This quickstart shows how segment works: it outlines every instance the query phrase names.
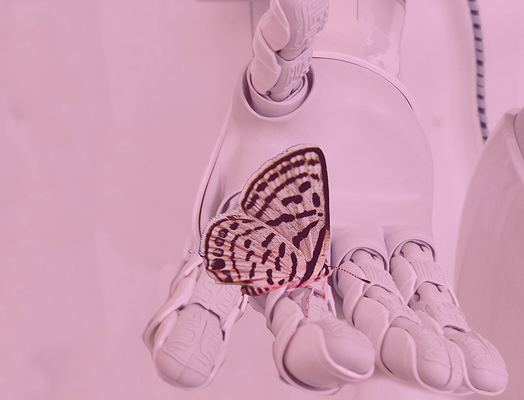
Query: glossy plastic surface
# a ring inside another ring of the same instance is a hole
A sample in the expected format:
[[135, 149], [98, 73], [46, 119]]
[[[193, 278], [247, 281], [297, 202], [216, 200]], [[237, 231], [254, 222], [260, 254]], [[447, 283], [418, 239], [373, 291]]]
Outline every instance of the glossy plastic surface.
[[[517, 139], [522, 137], [522, 110], [516, 120], [517, 110], [512, 110], [505, 115], [488, 139], [471, 182], [464, 209], [460, 234], [457, 264], [458, 297], [472, 327], [480, 332], [498, 348], [505, 360], [509, 371], [521, 371], [524, 367], [524, 347], [522, 343], [521, 333], [524, 329], [523, 320], [520, 316], [524, 307], [524, 300], [521, 294], [524, 283], [522, 272], [522, 262], [524, 256], [524, 160]], [[508, 388], [499, 398], [504, 399], [518, 399], [524, 391], [522, 380], [514, 379], [510, 378]]]
[[[350, 55], [362, 61], [386, 71], [393, 76], [398, 76], [400, 69], [400, 38], [404, 23], [405, 4], [403, 0], [392, 1], [386, 0], [365, 0], [357, 1], [331, 0], [330, 5], [330, 14], [329, 23], [318, 39], [315, 49], [329, 54], [334, 53]], [[354, 40], [344, 40], [344, 38], [351, 38]]]
[[[321, 147], [326, 154], [331, 188], [332, 230], [332, 262], [337, 263], [351, 248], [362, 247], [374, 248], [386, 258], [399, 244], [408, 239], [418, 239], [431, 243], [432, 165], [431, 156], [426, 139], [409, 103], [400, 91], [387, 80], [366, 68], [343, 61], [314, 59], [312, 65], [312, 86], [310, 94], [302, 106], [294, 112], [278, 118], [265, 118], [256, 113], [249, 104], [249, 92], [245, 79], [235, 93], [227, 130], [220, 145], [220, 152], [213, 174], [229, 178], [210, 182], [205, 202], [217, 197], [230, 198], [239, 192], [249, 177], [263, 162], [296, 143], [313, 143]], [[201, 219], [201, 229], [212, 216]], [[388, 165], [386, 171], [379, 165]], [[232, 175], [230, 170], [241, 171]]]

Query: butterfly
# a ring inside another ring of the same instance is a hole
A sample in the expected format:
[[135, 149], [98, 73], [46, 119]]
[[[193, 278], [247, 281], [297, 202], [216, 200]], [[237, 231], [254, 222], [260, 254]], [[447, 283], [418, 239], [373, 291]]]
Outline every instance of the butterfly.
[[241, 285], [241, 291], [246, 295], [258, 296], [287, 285], [289, 290], [307, 287], [317, 280], [324, 280], [334, 271], [325, 262], [329, 248], [330, 232], [328, 178], [325, 156], [320, 148], [310, 145], [299, 145], [291, 148], [265, 163], [248, 181], [239, 197], [238, 210], [218, 215], [209, 221], [202, 233], [199, 252], [209, 273], [218, 283]]

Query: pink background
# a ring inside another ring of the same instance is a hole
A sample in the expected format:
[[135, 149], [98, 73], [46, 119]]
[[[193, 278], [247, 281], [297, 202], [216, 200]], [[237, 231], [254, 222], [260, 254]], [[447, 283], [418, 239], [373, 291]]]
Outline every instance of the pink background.
[[[314, 398], [280, 382], [271, 355], [272, 336], [262, 317], [250, 309], [235, 327], [224, 365], [209, 388], [198, 392], [186, 392], [170, 387], [158, 378], [141, 337], [145, 324], [166, 298], [170, 282], [177, 272], [198, 184], [228, 109], [230, 96], [241, 72], [251, 57], [251, 33], [250, 4], [246, 2], [198, 2], [190, 0], [50, 0], [46, 1], [3, 0], [0, 6], [0, 399], [226, 399], [242, 397], [256, 398]], [[462, 203], [481, 147], [475, 111], [473, 41], [466, 1], [428, 0], [423, 2], [409, 1], [402, 50], [402, 74], [433, 148], [436, 167], [435, 235], [440, 263], [451, 282]], [[485, 38], [488, 121], [492, 128], [507, 109], [524, 106], [524, 3], [519, 0], [481, 0], [480, 5]], [[391, 399], [422, 398], [435, 399], [444, 397], [377, 376], [377, 380], [343, 388], [334, 398], [358, 398], [358, 393], [366, 393], [366, 399], [380, 399], [385, 391]]]

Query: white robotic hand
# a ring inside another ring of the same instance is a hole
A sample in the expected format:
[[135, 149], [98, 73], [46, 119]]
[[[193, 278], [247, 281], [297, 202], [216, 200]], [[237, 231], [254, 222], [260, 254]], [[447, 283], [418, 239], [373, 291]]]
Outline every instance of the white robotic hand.
[[230, 331], [234, 323], [242, 315], [248, 300], [240, 292], [239, 287], [219, 285], [204, 271], [201, 258], [194, 252], [188, 259], [183, 269], [172, 284], [169, 298], [150, 321], [143, 335], [143, 340], [150, 351], [158, 376], [173, 386], [190, 390], [201, 389], [210, 384], [224, 361]]
[[507, 385], [508, 377], [504, 361], [496, 348], [479, 334], [469, 327], [461, 310], [457, 299], [451, 287], [440, 270], [439, 266], [433, 262], [433, 253], [427, 245], [407, 242], [391, 260], [390, 267], [392, 276], [404, 299], [423, 321], [433, 330], [458, 346], [462, 361], [464, 370], [463, 390], [470, 390], [484, 394], [490, 394], [495, 395], [501, 393]]
[[[316, 90], [311, 92], [307, 103], [302, 102], [308, 92], [306, 75], [311, 59], [311, 43], [326, 21], [328, 0], [271, 0], [270, 9], [261, 20], [254, 41], [255, 57], [247, 72], [248, 96], [242, 87], [237, 88], [226, 128], [220, 137], [202, 186], [195, 216], [195, 243], [203, 224], [232, 205], [253, 171], [277, 153], [298, 143], [318, 143], [329, 157], [331, 220], [331, 258], [343, 268], [371, 282], [367, 283], [339, 270], [331, 280], [338, 296], [323, 298], [321, 290], [315, 290], [310, 300], [309, 319], [305, 315], [305, 300], [311, 292], [310, 288], [297, 290], [287, 296], [283, 287], [253, 300], [252, 305], [266, 316], [267, 325], [275, 336], [274, 357], [279, 374], [291, 385], [316, 392], [331, 393], [347, 383], [369, 378], [373, 372], [373, 362], [388, 374], [402, 380], [414, 381], [435, 392], [462, 394], [471, 393], [496, 394], [504, 390], [507, 382], [506, 368], [497, 350], [467, 325], [452, 290], [434, 262], [431, 247], [432, 175], [431, 158], [424, 133], [401, 92], [382, 76], [356, 64], [327, 59], [314, 61]], [[194, 253], [173, 287], [170, 298], [149, 324], [144, 336], [160, 375], [174, 386], [199, 389], [210, 383], [223, 360], [229, 331], [246, 303], [237, 287], [217, 285], [206, 274]], [[207, 351], [208, 364], [200, 366], [192, 355], [197, 350]], [[335, 316], [334, 300], [342, 302], [343, 315]], [[285, 119], [263, 118], [291, 113], [302, 104], [302, 108]], [[184, 340], [184, 332], [190, 332], [196, 339], [192, 341]], [[210, 349], [202, 347], [204, 343], [215, 343]]]
[[505, 389], [508, 377], [504, 362], [497, 350], [487, 341], [469, 328], [460, 309], [456, 298], [437, 264], [433, 263], [433, 253], [427, 244], [407, 242], [390, 261], [391, 276], [386, 270], [387, 266], [382, 257], [369, 250], [357, 250], [341, 264], [343, 268], [371, 280], [369, 285], [349, 275], [338, 271], [334, 280], [337, 292], [343, 299], [343, 311], [348, 322], [364, 333], [371, 341], [376, 351], [376, 364], [386, 373], [402, 380], [415, 381], [432, 391], [460, 394], [475, 392], [495, 396]]
[[[275, 336], [273, 354], [278, 372], [285, 381], [297, 388], [324, 394], [334, 393], [346, 384], [369, 378], [373, 373], [375, 352], [368, 338], [356, 329], [335, 316], [334, 304], [330, 287], [321, 288], [319, 283], [314, 283], [315, 288], [297, 289], [287, 295], [284, 287], [263, 296], [251, 298], [250, 303], [258, 311], [265, 315], [268, 327]], [[309, 308], [308, 317], [305, 310]]]

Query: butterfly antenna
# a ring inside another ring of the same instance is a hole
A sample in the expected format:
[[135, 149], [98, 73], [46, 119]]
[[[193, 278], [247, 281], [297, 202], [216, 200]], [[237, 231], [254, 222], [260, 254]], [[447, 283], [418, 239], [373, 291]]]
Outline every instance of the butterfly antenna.
[[337, 266], [333, 266], [331, 267], [345, 272], [362, 281], [369, 284], [372, 282], [364, 278], [360, 277], [357, 275], [343, 268]]

